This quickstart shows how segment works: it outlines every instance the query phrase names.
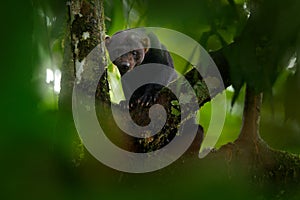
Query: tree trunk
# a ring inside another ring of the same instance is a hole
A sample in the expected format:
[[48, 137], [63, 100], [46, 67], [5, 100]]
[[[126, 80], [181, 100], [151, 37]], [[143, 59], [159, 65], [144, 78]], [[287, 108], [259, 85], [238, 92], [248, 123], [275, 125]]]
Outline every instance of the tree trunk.
[[[77, 133], [74, 123], [72, 112], [72, 94], [74, 85], [79, 81], [81, 82], [82, 90], [86, 94], [95, 98], [96, 91], [90, 91], [91, 87], [88, 85], [95, 80], [99, 80], [99, 78], [95, 72], [98, 69], [90, 68], [88, 64], [84, 64], [84, 60], [95, 47], [100, 44], [99, 59], [97, 62], [101, 65], [106, 66], [105, 51], [104, 41], [105, 37], [104, 10], [102, 0], [74, 0], [68, 2], [68, 17], [66, 25], [66, 29], [64, 43], [64, 60], [62, 68], [61, 91], [59, 97], [59, 117], [57, 126], [60, 130], [56, 132], [64, 133], [65, 134], [56, 136], [57, 140], [58, 148], [62, 148], [66, 152], [67, 156], [70, 156], [75, 165], [79, 165], [83, 154], [83, 147]], [[106, 76], [103, 76], [101, 84], [103, 94], [102, 97], [107, 99], [108, 95], [108, 86]]]
[[[103, 58], [102, 63], [105, 67], [106, 61], [104, 51], [104, 43], [100, 43], [105, 40], [105, 28], [104, 17], [103, 0], [97, 0], [93, 1], [91, 0], [85, 1], [79, 0], [69, 1], [68, 8], [68, 18], [66, 34], [64, 46], [64, 62], [62, 72], [62, 86], [59, 100], [60, 110], [66, 110], [71, 111], [72, 100], [72, 92], [75, 80], [76, 77], [78, 82], [82, 72], [84, 75], [84, 80], [79, 80], [85, 82], [88, 86], [88, 82], [99, 79], [93, 71], [93, 69], [88, 68], [88, 65], [83, 65], [83, 69], [80, 69], [80, 65], [89, 53], [99, 44], [103, 54], [98, 57]], [[87, 91], [88, 94], [95, 94], [95, 91]], [[104, 87], [104, 88], [108, 88], [107, 83]], [[108, 89], [105, 89], [106, 93], [108, 93]], [[102, 81], [106, 82], [106, 79]]]
[[[252, 88], [247, 85], [246, 89], [242, 127], [238, 139], [233, 143], [229, 143], [223, 146], [216, 152], [209, 155], [214, 158], [220, 158], [221, 160], [225, 159], [228, 164], [228, 168], [233, 172], [241, 170], [246, 170], [246, 173], [250, 173], [249, 179], [253, 181], [253, 182], [262, 186], [266, 185], [270, 183], [283, 184], [283, 179], [286, 185], [292, 182], [299, 184], [299, 177], [300, 169], [299, 162], [300, 160], [299, 155], [295, 155], [290, 153], [273, 149], [266, 144], [260, 136], [259, 132], [260, 120], [260, 112], [262, 101], [262, 93], [256, 93]], [[232, 176], [236, 176], [233, 173]]]
[[247, 85], [246, 90], [244, 107], [243, 118], [243, 122], [240, 134], [238, 138], [235, 142], [237, 144], [241, 144], [246, 147], [247, 146], [252, 146], [256, 144], [261, 141], [262, 141], [259, 134], [260, 116], [260, 111], [262, 100], [262, 93], [256, 94], [254, 90], [248, 86]]
[[[233, 143], [229, 143], [222, 146], [218, 152], [221, 157], [225, 155], [225, 158], [231, 160], [232, 164], [236, 164], [244, 166], [244, 169], [251, 168], [264, 167], [264, 164], [267, 163], [274, 166], [274, 161], [272, 155], [272, 151], [269, 147], [261, 138], [259, 134], [260, 118], [260, 112], [262, 101], [262, 93], [258, 93], [252, 88], [247, 85], [246, 88], [244, 105], [243, 120], [241, 130], [239, 135], [237, 139]], [[217, 156], [216, 154], [212, 156]]]

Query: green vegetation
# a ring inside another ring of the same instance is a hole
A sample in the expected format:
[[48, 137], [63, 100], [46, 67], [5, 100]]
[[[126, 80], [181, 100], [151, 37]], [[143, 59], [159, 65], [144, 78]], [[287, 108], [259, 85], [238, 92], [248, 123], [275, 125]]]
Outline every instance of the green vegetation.
[[[179, 1], [163, 0], [104, 0], [106, 34], [110, 35], [122, 29], [147, 26], [169, 28], [183, 33], [198, 41], [212, 56], [215, 51], [227, 61], [216, 62], [220, 68], [225, 67], [227, 71], [225, 79], [232, 86], [226, 90], [228, 106], [225, 125], [214, 152], [204, 159], [183, 157], [171, 165], [159, 171], [145, 174], [129, 174], [115, 171], [101, 164], [86, 151], [78, 138], [72, 117], [70, 98], [58, 101], [62, 95], [60, 88], [71, 88], [75, 69], [66, 70], [63, 66], [75, 64], [71, 54], [70, 31], [70, 2], [58, 0], [44, 1], [34, 0], [17, 2], [4, 1], [2, 17], [2, 69], [1, 88], [2, 122], [0, 146], [1, 170], [2, 174], [0, 199], [98, 199], [102, 198], [123, 199], [183, 198], [242, 199], [298, 199], [300, 195], [298, 190], [300, 169], [300, 112], [298, 104], [300, 97], [299, 69], [300, 47], [300, 1], [292, 0], [202, 0]], [[200, 109], [200, 123], [206, 131], [210, 121], [211, 107], [209, 102]], [[244, 103], [247, 98], [249, 110], [261, 107], [260, 112], [253, 111], [247, 127], [242, 122]], [[172, 54], [177, 71], [184, 72], [191, 68], [181, 57]], [[68, 74], [64, 82], [60, 82], [61, 74]], [[173, 114], [177, 116], [179, 110], [172, 108]], [[92, 41], [93, 46], [97, 44], [100, 37]], [[260, 107], [259, 99], [263, 92], [263, 99]], [[262, 122], [255, 124], [260, 116]], [[95, 2], [85, 0], [73, 2]], [[171, 102], [175, 107], [179, 102]], [[111, 68], [112, 74], [119, 78]]]

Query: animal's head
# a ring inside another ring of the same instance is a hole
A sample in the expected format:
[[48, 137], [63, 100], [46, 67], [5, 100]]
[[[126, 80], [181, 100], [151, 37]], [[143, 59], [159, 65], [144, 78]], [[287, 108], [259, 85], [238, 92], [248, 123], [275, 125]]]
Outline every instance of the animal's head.
[[150, 45], [150, 40], [146, 34], [140, 32], [136, 32], [129, 30], [121, 31], [116, 33], [111, 37], [105, 37], [105, 43], [107, 48], [110, 56], [110, 58], [113, 62], [118, 68], [121, 74], [122, 75], [131, 70], [142, 63]]

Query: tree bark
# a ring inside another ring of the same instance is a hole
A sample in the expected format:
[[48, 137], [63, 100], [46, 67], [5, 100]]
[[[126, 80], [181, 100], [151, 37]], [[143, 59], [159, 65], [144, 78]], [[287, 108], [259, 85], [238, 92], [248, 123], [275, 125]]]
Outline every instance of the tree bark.
[[[84, 69], [79, 69], [80, 65], [89, 53], [99, 44], [103, 54], [98, 57], [103, 59], [102, 60], [104, 66], [106, 65], [106, 61], [104, 51], [105, 48], [104, 43], [100, 43], [105, 40], [105, 28], [104, 17], [103, 0], [94, 0], [85, 1], [79, 0], [69, 1], [68, 8], [68, 14], [67, 27], [64, 45], [64, 63], [62, 69], [61, 92], [59, 98], [59, 106], [60, 110], [64, 110], [71, 111], [72, 99], [72, 92], [76, 77], [79, 79], [80, 73], [84, 73], [83, 80], [79, 80], [85, 83], [81, 85], [86, 85], [86, 89], [88, 89], [87, 94], [95, 94], [95, 91], [89, 91], [88, 83], [94, 80], [98, 80], [100, 78], [96, 76], [95, 69], [88, 68], [88, 65], [82, 65]], [[108, 94], [108, 87], [106, 79], [105, 77], [101, 82], [106, 84], [101, 85], [104, 91]], [[79, 73], [79, 70], [82, 70], [83, 71]]]
[[[68, 1], [67, 5], [68, 17], [66, 27], [64, 43], [64, 59], [62, 69], [61, 89], [59, 97], [59, 116], [57, 126], [60, 130], [56, 132], [64, 133], [65, 134], [56, 136], [58, 146], [55, 148], [62, 148], [70, 158], [75, 165], [79, 165], [83, 157], [83, 148], [80, 140], [77, 134], [72, 113], [72, 95], [74, 86], [79, 80], [82, 84], [80, 89], [86, 94], [95, 98], [95, 91], [90, 91], [89, 83], [95, 80], [99, 80], [95, 72], [99, 69], [91, 68], [88, 64], [84, 64], [84, 60], [95, 47], [100, 44], [99, 58], [96, 62], [100, 65], [106, 66], [105, 51], [104, 41], [105, 37], [104, 12], [102, 0], [74, 0], [72, 1]], [[104, 92], [103, 98], [107, 98], [108, 92], [108, 86], [106, 76], [103, 75], [101, 87]], [[79, 78], [81, 75], [82, 79]]]
[[253, 146], [253, 144], [257, 144], [258, 142], [262, 141], [259, 134], [260, 116], [260, 112], [262, 100], [262, 93], [255, 93], [255, 92], [251, 87], [247, 86], [246, 89], [244, 108], [243, 117], [243, 122], [242, 126], [241, 131], [237, 140], [236, 139], [236, 143], [243, 143], [243, 144], [248, 146], [249, 145]]

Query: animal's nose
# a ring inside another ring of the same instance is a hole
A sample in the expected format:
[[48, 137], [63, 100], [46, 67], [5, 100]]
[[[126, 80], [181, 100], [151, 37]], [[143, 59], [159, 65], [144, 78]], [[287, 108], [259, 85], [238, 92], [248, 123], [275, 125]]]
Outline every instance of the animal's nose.
[[127, 68], [131, 67], [130, 66], [130, 63], [128, 62], [123, 62], [121, 63], [122, 67]]

